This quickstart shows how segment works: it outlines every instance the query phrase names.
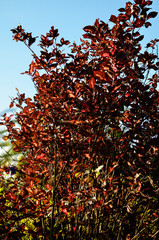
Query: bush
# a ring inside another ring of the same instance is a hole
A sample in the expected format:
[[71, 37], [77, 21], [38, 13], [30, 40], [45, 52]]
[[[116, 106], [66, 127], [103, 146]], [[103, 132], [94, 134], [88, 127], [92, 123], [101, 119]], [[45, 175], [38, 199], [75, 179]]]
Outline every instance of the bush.
[[[33, 60], [25, 73], [30, 75], [37, 90], [37, 94], [32, 99], [26, 98], [24, 94], [20, 94], [12, 101], [10, 108], [15, 104], [20, 110], [15, 116], [20, 128], [15, 127], [11, 117], [4, 116], [2, 124], [6, 125], [9, 133], [9, 138], [14, 146], [14, 151], [22, 152], [24, 156], [19, 162], [18, 170], [15, 177], [6, 181], [2, 175], [2, 182], [0, 232], [4, 239], [25, 239], [30, 236], [34, 239], [143, 239], [158, 239], [158, 221], [159, 213], [158, 196], [159, 178], [157, 173], [159, 169], [158, 158], [158, 103], [159, 97], [157, 88], [158, 78], [158, 56], [154, 53], [158, 39], [153, 40], [146, 45], [146, 50], [142, 53], [141, 40], [145, 37], [138, 32], [142, 26], [147, 28], [152, 24], [148, 21], [157, 15], [155, 11], [149, 12], [152, 1], [134, 0], [134, 3], [128, 2], [124, 8], [120, 8], [118, 16], [111, 15], [110, 20], [113, 24], [111, 28], [104, 22], [97, 19], [93, 25], [84, 27], [85, 33], [80, 45], [72, 44], [62, 38], [58, 41], [59, 31], [53, 27], [45, 36], [41, 35], [40, 45], [41, 53], [38, 57], [31, 48], [36, 39], [29, 33], [25, 32], [22, 26], [12, 29], [14, 40], [23, 42], [33, 52]], [[71, 49], [71, 53], [65, 55], [63, 48], [67, 44]], [[6, 168], [1, 168], [2, 174]]]

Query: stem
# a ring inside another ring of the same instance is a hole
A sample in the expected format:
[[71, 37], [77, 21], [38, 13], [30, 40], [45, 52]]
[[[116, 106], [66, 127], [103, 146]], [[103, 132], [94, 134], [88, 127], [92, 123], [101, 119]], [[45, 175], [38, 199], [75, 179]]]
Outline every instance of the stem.
[[[53, 181], [52, 182], [52, 199], [53, 203], [51, 204], [53, 204], [52, 208], [51, 221], [51, 225], [50, 236], [50, 240], [53, 240], [53, 234], [55, 221], [54, 217], [55, 207], [55, 196], [56, 180], [56, 164], [57, 162], [55, 157], [55, 165], [53, 168], [53, 162], [52, 165]], [[54, 156], [56, 152], [55, 147], [54, 146]]]
[[32, 53], [35, 59], [36, 57], [40, 62], [43, 67], [43, 68], [46, 72], [48, 75], [49, 73], [45, 67], [44, 66], [42, 62], [42, 60], [41, 62], [38, 56], [37, 56], [35, 52], [31, 49], [29, 45], [24, 41], [24, 43], [27, 47]]

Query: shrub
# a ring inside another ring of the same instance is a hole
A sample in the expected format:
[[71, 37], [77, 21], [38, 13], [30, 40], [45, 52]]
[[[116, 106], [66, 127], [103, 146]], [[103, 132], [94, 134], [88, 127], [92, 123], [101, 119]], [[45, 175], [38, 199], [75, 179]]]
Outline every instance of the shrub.
[[[84, 27], [85, 34], [79, 46], [75, 42], [71, 45], [68, 40], [62, 38], [57, 41], [59, 35], [58, 30], [53, 27], [46, 35], [41, 35], [40, 45], [41, 53], [38, 57], [31, 48], [36, 39], [29, 33], [25, 32], [22, 26], [12, 29], [14, 40], [24, 42], [33, 54], [33, 60], [25, 73], [30, 75], [37, 90], [37, 94], [32, 98], [26, 98], [24, 94], [20, 94], [12, 101], [10, 108], [15, 104], [20, 110], [15, 117], [20, 126], [16, 128], [11, 118], [4, 115], [2, 123], [6, 125], [15, 151], [23, 152], [24, 157], [20, 160], [16, 178], [8, 180], [7, 185], [3, 177], [2, 186], [5, 191], [1, 195], [1, 206], [0, 231], [3, 237], [9, 239], [25, 239], [27, 233], [35, 239], [153, 239], [158, 236], [158, 218], [159, 214], [158, 199], [159, 179], [157, 173], [159, 169], [158, 158], [158, 105], [159, 97], [157, 88], [158, 78], [158, 57], [154, 52], [158, 39], [153, 40], [147, 44], [146, 50], [142, 52], [141, 41], [144, 37], [139, 31], [142, 26], [147, 28], [152, 24], [148, 21], [158, 14], [153, 11], [149, 12], [152, 1], [140, 0], [134, 0], [134, 3], [127, 2], [125, 8], [120, 8], [118, 16], [111, 15], [109, 20], [114, 24], [111, 28], [104, 22], [97, 19], [93, 25]], [[65, 54], [63, 50], [64, 45], [69, 45], [71, 53]], [[26, 225], [26, 219], [31, 223]], [[4, 167], [1, 171], [5, 171]]]

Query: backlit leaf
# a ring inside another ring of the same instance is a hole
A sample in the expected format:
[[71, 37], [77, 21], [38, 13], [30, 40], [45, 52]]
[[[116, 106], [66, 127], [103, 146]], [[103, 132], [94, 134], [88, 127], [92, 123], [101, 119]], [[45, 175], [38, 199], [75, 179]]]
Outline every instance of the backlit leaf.
[[97, 18], [94, 24], [98, 29], [99, 26], [99, 20]]
[[61, 209], [62, 213], [63, 213], [67, 215], [68, 213], [66, 208], [63, 208]]
[[89, 82], [89, 87], [93, 89], [95, 85], [95, 81], [94, 77], [92, 77]]
[[103, 80], [105, 79], [105, 73], [101, 71], [93, 71], [94, 77], [98, 79]]

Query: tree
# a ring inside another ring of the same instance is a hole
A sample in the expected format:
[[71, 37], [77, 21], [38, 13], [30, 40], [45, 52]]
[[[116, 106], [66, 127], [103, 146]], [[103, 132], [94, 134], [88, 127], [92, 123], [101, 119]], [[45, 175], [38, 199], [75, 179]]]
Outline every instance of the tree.
[[[146, 50], [142, 53], [141, 40], [145, 37], [138, 32], [142, 26], [148, 28], [152, 24], [148, 21], [158, 14], [153, 11], [149, 12], [152, 1], [140, 0], [134, 0], [134, 3], [128, 2], [124, 8], [120, 8], [118, 16], [111, 15], [109, 20], [114, 24], [111, 28], [104, 22], [97, 19], [93, 25], [84, 27], [85, 34], [79, 46], [75, 43], [71, 44], [63, 38], [57, 41], [59, 35], [58, 30], [53, 27], [46, 35], [41, 35], [40, 41], [41, 53], [38, 57], [31, 48], [36, 39], [29, 33], [25, 32], [22, 26], [12, 29], [14, 40], [23, 42], [31, 51], [33, 55], [33, 60], [25, 73], [30, 75], [37, 90], [34, 99], [26, 98], [24, 94], [20, 94], [12, 101], [10, 108], [15, 104], [20, 110], [15, 116], [20, 128], [15, 127], [11, 117], [4, 116], [2, 123], [8, 128], [9, 138], [14, 146], [14, 151], [20, 151], [25, 156], [20, 161], [16, 177], [5, 187], [5, 181], [2, 174], [2, 185], [5, 190], [5, 195], [1, 193], [2, 210], [6, 215], [1, 214], [0, 229], [3, 238], [12, 239], [24, 239], [28, 235], [34, 239], [155, 239], [158, 235], [158, 219], [159, 215], [158, 200], [159, 179], [156, 173], [159, 169], [158, 158], [158, 106], [159, 96], [157, 88], [158, 80], [158, 55], [154, 53], [158, 38], [147, 44]], [[65, 54], [63, 48], [66, 44], [71, 47], [71, 53]], [[32, 222], [31, 226], [27, 223], [26, 219]], [[2, 173], [6, 168], [1, 168]]]

